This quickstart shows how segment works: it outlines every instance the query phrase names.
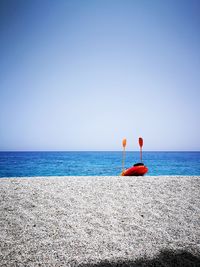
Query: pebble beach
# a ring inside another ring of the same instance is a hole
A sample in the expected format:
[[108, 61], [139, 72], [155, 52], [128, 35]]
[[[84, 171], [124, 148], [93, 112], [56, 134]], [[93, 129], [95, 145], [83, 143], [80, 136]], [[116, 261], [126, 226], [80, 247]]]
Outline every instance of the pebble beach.
[[[200, 176], [157, 176], [135, 177], [103, 176], [68, 176], [64, 177], [4, 178], [0, 179], [0, 266], [113, 266], [200, 266]], [[176, 261], [176, 265], [171, 264]]]

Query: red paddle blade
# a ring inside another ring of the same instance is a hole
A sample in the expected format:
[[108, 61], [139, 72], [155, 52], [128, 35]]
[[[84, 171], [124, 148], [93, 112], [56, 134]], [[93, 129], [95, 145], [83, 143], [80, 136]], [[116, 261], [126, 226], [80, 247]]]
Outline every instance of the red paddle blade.
[[141, 148], [143, 145], [143, 140], [140, 136], [139, 139], [139, 144]]
[[126, 139], [123, 139], [122, 144], [125, 149], [127, 141]]

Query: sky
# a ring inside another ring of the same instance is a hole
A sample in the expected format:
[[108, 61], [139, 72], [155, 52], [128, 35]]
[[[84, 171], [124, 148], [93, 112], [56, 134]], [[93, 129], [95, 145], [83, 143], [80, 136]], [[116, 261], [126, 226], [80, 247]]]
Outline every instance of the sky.
[[127, 137], [127, 150], [138, 150], [138, 137], [142, 136], [144, 140], [144, 150], [155, 151], [172, 150], [181, 151], [200, 151], [200, 102], [200, 0], [170, 0], [166, 1], [156, 0], [55, 0], [0, 0], [0, 151], [46, 150], [50, 151], [113, 150], [121, 150], [123, 138]]

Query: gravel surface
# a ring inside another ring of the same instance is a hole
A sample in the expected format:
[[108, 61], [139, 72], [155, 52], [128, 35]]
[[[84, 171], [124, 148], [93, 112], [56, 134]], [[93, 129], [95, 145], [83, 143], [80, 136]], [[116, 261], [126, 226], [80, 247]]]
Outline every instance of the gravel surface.
[[[118, 262], [133, 262], [138, 259], [146, 258], [150, 260], [164, 250], [169, 251], [178, 251], [182, 250], [196, 257], [200, 257], [200, 176], [193, 176], [121, 177], [82, 177], [73, 177], [7, 178], [0, 179], [0, 266], [7, 266], [107, 266], [112, 266], [105, 264], [112, 263], [113, 267]], [[187, 266], [200, 266], [197, 260], [197, 265], [184, 265]], [[157, 265], [161, 266], [171, 266], [169, 265]]]

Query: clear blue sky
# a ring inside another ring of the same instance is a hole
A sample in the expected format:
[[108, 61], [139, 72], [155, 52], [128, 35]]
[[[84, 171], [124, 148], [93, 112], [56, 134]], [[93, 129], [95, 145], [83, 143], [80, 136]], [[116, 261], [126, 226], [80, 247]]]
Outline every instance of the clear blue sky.
[[63, 0], [54, 1], [24, 0], [0, 0], [0, 150], [120, 150], [122, 137], [128, 139], [127, 150], [138, 150], [137, 139], [141, 135], [144, 139], [144, 150], [200, 150], [200, 15], [200, 0], [169, 0], [165, 1], [157, 0], [90, 0], [71, 1]]

